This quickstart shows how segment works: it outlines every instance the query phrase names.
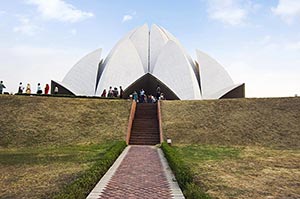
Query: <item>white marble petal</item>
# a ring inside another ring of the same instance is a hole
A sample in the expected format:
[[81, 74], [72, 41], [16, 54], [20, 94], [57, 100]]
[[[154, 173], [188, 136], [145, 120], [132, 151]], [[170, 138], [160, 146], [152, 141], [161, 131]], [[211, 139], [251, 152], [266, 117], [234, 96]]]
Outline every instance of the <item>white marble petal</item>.
[[148, 67], [149, 43], [149, 29], [147, 24], [144, 25], [136, 30], [136, 31], [129, 36], [130, 39], [135, 46], [142, 62], [145, 73], [149, 72], [148, 71]]
[[150, 72], [152, 73], [154, 69], [157, 59], [162, 49], [168, 41], [169, 40], [168, 38], [157, 25], [153, 24], [151, 27], [150, 38], [150, 59]]
[[153, 75], [161, 81], [171, 89], [179, 98], [183, 100], [188, 99], [201, 99], [200, 91], [198, 83], [194, 72], [187, 58], [182, 50], [175, 42], [170, 40], [165, 46], [162, 50], [159, 56], [158, 56], [156, 64], [154, 68]]
[[65, 77], [62, 82], [64, 85], [68, 85], [68, 89], [72, 90], [72, 92], [76, 95], [80, 95], [93, 96], [95, 95], [96, 81], [98, 70], [98, 66], [100, 62], [102, 49], [98, 49], [90, 53], [84, 57], [72, 67], [72, 68]]
[[207, 96], [207, 99], [218, 99], [220, 98], [229, 92], [241, 86], [242, 85], [244, 84], [235, 84], [233, 85], [232, 85], [228, 87], [222, 89], [214, 93], [213, 93], [209, 96]]
[[135, 46], [130, 39], [126, 39], [119, 43], [118, 46], [111, 53], [110, 59], [106, 61], [104, 70], [100, 79], [98, 87], [96, 94], [100, 96], [104, 89], [108, 90], [110, 86], [117, 87], [121, 86], [125, 89], [127, 87], [139, 78], [145, 74], [143, 64]]
[[214, 59], [209, 56], [205, 53], [198, 50], [196, 51], [197, 56], [197, 60], [199, 64], [200, 80], [201, 84], [202, 96], [203, 99], [219, 99], [217, 98], [212, 98], [212, 96], [216, 96], [215, 93], [216, 93], [223, 89], [233, 86], [234, 84], [231, 78], [224, 68]]

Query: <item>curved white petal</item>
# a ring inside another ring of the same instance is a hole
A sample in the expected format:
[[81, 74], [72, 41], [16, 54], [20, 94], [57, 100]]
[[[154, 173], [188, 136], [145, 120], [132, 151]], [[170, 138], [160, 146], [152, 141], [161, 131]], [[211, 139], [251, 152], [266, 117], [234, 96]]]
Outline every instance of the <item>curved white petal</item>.
[[169, 39], [168, 38], [157, 25], [153, 24], [151, 27], [150, 36], [150, 71], [148, 71], [152, 73], [154, 69], [157, 59], [161, 51]]
[[136, 31], [129, 36], [130, 39], [135, 46], [140, 57], [145, 73], [149, 72], [148, 71], [148, 66], [149, 42], [149, 29], [147, 24], [144, 25], [136, 30]]
[[105, 67], [100, 79], [97, 90], [97, 95], [101, 95], [101, 94], [104, 89], [108, 90], [110, 86], [117, 87], [121, 86], [125, 88], [131, 84], [136, 80], [145, 74], [143, 64], [135, 46], [130, 39], [126, 39], [120, 43], [114, 50], [111, 54], [110, 59], [105, 63]]
[[102, 49], [98, 49], [90, 53], [84, 57], [72, 67], [72, 68], [65, 77], [62, 82], [64, 85], [68, 85], [68, 88], [73, 91], [75, 95], [79, 95], [94, 96], [95, 94], [96, 84], [96, 80], [98, 72], [99, 64], [100, 62]]
[[[225, 70], [217, 61], [198, 49], [196, 52], [197, 56], [197, 60], [199, 64], [200, 77], [202, 96], [203, 99], [212, 99], [211, 96], [214, 96], [214, 94], [221, 90], [234, 85], [234, 84], [228, 73]], [[213, 98], [213, 99], [217, 99], [218, 98]]]
[[187, 58], [182, 50], [175, 42], [170, 40], [165, 46], [162, 50], [159, 56], [158, 56], [156, 64], [154, 68], [153, 75], [160, 80], [165, 84], [181, 99], [201, 99], [200, 91], [198, 83], [194, 72]]
[[216, 92], [211, 94], [212, 95], [207, 96], [206, 100], [207, 99], [219, 99], [226, 94], [235, 89], [243, 85], [243, 82], [242, 84], [238, 84], [232, 85], [228, 87], [222, 89]]

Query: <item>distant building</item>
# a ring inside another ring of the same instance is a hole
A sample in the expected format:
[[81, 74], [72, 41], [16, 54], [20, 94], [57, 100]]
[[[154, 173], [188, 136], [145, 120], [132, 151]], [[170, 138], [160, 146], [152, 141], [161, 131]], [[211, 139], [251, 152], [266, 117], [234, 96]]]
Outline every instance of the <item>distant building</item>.
[[130, 94], [143, 88], [147, 94], [155, 94], [157, 85], [160, 85], [161, 90], [164, 94], [166, 99], [179, 99], [183, 100], [206, 99], [235, 98], [240, 98], [245, 97], [245, 84], [234, 84], [231, 78], [222, 66], [215, 60], [200, 50], [196, 50], [197, 60], [195, 61], [189, 56], [183, 47], [175, 37], [162, 27], [153, 24], [150, 31], [147, 24], [141, 27], [134, 29], [118, 42], [105, 59], [101, 58], [101, 53], [102, 49], [98, 49], [82, 58], [68, 73], [65, 77], [62, 82], [52, 81], [52, 88], [59, 87], [59, 93], [64, 94], [94, 96], [100, 96], [103, 90], [108, 89], [110, 86], [115, 87], [123, 86], [124, 90], [123, 98], [128, 98]]

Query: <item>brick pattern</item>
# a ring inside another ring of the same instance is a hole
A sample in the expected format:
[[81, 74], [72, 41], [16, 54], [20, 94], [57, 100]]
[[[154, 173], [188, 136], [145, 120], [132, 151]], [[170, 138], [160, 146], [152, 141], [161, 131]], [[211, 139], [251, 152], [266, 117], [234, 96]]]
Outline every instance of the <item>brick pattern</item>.
[[127, 154], [123, 160], [121, 164], [104, 189], [102, 193], [99, 197], [101, 199], [168, 199], [172, 198], [171, 191], [161, 163], [157, 149], [155, 147], [147, 146], [131, 146]]

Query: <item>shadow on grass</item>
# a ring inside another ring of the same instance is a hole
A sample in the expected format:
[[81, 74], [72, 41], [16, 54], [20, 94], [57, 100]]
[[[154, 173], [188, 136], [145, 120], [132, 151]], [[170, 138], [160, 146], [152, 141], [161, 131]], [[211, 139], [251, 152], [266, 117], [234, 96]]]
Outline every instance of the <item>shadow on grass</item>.
[[35, 149], [31, 148], [21, 149], [8, 150], [4, 149], [0, 150], [0, 165], [21, 165], [25, 164], [30, 165], [40, 164], [57, 163], [68, 163], [66, 162], [77, 163], [94, 162], [102, 158], [107, 148], [107, 144], [96, 144], [94, 145], [88, 145], [82, 146], [78, 145], [70, 146], [56, 147], [52, 147], [44, 148], [46, 147]]

